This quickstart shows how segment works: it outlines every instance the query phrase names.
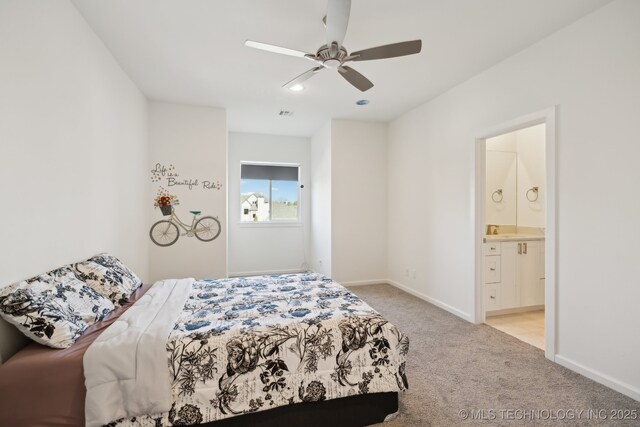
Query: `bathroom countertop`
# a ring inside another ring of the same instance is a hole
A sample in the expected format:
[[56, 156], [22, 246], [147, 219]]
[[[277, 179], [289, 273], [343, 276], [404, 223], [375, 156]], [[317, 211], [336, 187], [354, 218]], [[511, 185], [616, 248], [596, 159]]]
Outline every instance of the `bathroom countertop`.
[[544, 240], [546, 236], [542, 235], [527, 234], [505, 233], [507, 234], [487, 235], [484, 238], [484, 242], [505, 241], [523, 241], [540, 240]]

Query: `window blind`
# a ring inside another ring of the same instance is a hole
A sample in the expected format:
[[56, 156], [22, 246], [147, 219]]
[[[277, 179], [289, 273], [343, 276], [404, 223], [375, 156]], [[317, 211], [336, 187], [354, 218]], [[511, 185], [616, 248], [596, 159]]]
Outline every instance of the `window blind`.
[[241, 164], [241, 179], [258, 179], [263, 180], [286, 181], [298, 181], [298, 166], [281, 166], [263, 165]]

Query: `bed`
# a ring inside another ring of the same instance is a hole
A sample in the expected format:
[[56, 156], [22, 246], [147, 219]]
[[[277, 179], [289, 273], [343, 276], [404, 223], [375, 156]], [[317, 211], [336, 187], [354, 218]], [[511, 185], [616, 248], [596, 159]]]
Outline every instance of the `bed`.
[[[303, 424], [312, 425], [361, 426], [380, 422], [398, 410], [398, 392], [406, 389], [405, 361], [409, 345], [408, 338], [355, 295], [330, 279], [318, 274], [306, 273], [216, 280], [172, 280], [138, 288], [129, 301], [92, 326], [69, 349], [55, 350], [32, 343], [0, 367], [0, 425], [84, 425], [149, 426], [207, 424], [214, 426]], [[154, 341], [153, 334], [167, 337]]]

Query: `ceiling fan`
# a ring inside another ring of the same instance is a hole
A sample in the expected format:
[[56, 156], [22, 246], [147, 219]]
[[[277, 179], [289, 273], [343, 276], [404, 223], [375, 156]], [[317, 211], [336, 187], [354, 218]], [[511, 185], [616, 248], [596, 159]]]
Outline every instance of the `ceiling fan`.
[[421, 40], [408, 41], [380, 46], [362, 50], [349, 54], [342, 44], [347, 30], [351, 5], [351, 0], [328, 0], [327, 13], [323, 21], [325, 22], [327, 44], [320, 47], [314, 55], [300, 51], [264, 43], [248, 40], [244, 41], [246, 46], [271, 52], [305, 58], [318, 64], [282, 86], [288, 88], [301, 84], [323, 69], [336, 69], [342, 77], [359, 90], [364, 92], [374, 86], [371, 81], [354, 69], [344, 64], [353, 61], [363, 61], [390, 58], [420, 53], [422, 44]]

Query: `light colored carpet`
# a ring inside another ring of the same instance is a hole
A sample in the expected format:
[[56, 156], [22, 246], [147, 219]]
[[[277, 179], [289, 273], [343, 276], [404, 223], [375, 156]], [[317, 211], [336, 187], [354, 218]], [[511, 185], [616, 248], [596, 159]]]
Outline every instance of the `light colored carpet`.
[[[381, 427], [418, 426], [448, 426], [497, 425], [514, 426], [527, 425], [546, 426], [571, 425], [576, 426], [589, 425], [640, 426], [640, 403], [634, 400], [547, 360], [541, 350], [486, 325], [473, 325], [441, 309], [388, 285], [372, 285], [349, 288], [410, 337], [410, 346], [407, 369], [410, 390], [400, 395], [400, 416], [392, 421], [376, 425]], [[637, 420], [613, 421], [611, 410], [636, 411]], [[459, 415], [462, 409], [485, 419], [464, 420]], [[545, 419], [532, 421], [524, 419], [525, 411]], [[548, 419], [553, 416], [561, 418], [575, 416], [570, 420]], [[578, 411], [584, 411], [580, 417]]]

